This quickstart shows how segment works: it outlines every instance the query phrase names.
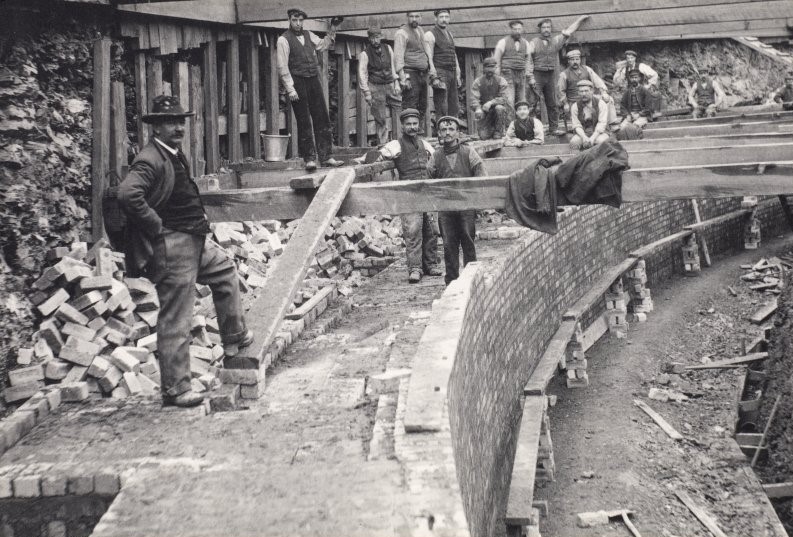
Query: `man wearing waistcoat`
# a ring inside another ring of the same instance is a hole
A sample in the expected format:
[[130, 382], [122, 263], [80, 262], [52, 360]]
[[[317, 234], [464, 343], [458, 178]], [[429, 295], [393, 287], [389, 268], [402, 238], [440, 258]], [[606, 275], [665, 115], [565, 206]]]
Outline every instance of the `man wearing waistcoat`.
[[495, 48], [493, 56], [497, 63], [496, 73], [505, 78], [509, 84], [507, 96], [510, 105], [515, 106], [515, 103], [526, 100], [526, 86], [527, 80], [530, 86], [535, 86], [534, 74], [531, 65], [529, 53], [529, 43], [523, 36], [523, 23], [518, 20], [514, 20], [509, 23], [511, 34], [499, 40]]
[[610, 138], [607, 133], [608, 125], [608, 112], [606, 104], [593, 94], [593, 83], [588, 80], [582, 80], [578, 82], [579, 100], [571, 106], [570, 112], [575, 134], [571, 139], [569, 143], [571, 150], [578, 150], [587, 149], [606, 141]]
[[502, 77], [495, 74], [497, 65], [496, 61], [493, 57], [483, 60], [483, 75], [475, 79], [470, 89], [470, 107], [474, 112], [477, 123], [478, 136], [483, 140], [498, 139], [504, 136], [508, 120], [508, 108], [507, 94], [509, 83]]
[[771, 94], [770, 99], [773, 102], [781, 102], [784, 110], [788, 111], [793, 109], [793, 73], [788, 73], [785, 77], [785, 84], [776, 90]]
[[[419, 135], [420, 126], [419, 121], [420, 115], [417, 109], [406, 108], [401, 112], [402, 136], [397, 140], [390, 141], [380, 149], [381, 158], [394, 161], [400, 180], [429, 179], [428, 164], [434, 150], [430, 144]], [[434, 213], [401, 214], [403, 239], [405, 243], [409, 283], [418, 283], [423, 275], [440, 276], [442, 272], [438, 266], [437, 247], [438, 226]]]
[[722, 104], [725, 95], [720, 83], [716, 77], [717, 71], [712, 66], [709, 70], [711, 76], [706, 75], [704, 71], [700, 74], [699, 80], [693, 84], [689, 92], [688, 98], [689, 102], [693, 109], [692, 114], [694, 118], [704, 115], [708, 117], [714, 116]]
[[429, 67], [429, 54], [423, 31], [419, 25], [421, 18], [421, 14], [417, 12], [407, 12], [408, 23], [400, 27], [395, 33], [394, 44], [395, 67], [402, 89], [402, 102], [404, 108], [412, 108], [418, 110], [420, 114], [420, 124], [423, 125], [427, 106], [427, 82]]
[[401, 89], [399, 85], [394, 64], [394, 55], [391, 47], [382, 43], [382, 32], [379, 26], [373, 26], [368, 29], [368, 44], [358, 55], [358, 86], [370, 108], [375, 121], [378, 141], [378, 145], [383, 145], [388, 141], [387, 108], [391, 109], [392, 117], [397, 117], [401, 108]]
[[641, 131], [652, 118], [651, 107], [651, 101], [652, 97], [647, 89], [641, 85], [642, 73], [637, 69], [633, 69], [628, 73], [629, 85], [623, 94], [621, 102], [621, 114], [624, 118], [620, 131], [625, 131], [629, 125], [633, 125], [635, 133], [624, 139], [637, 139]]
[[332, 136], [328, 112], [319, 76], [319, 68], [316, 52], [328, 49], [333, 43], [335, 39], [336, 28], [332, 24], [326, 36], [321, 39], [312, 32], [303, 30], [303, 22], [307, 15], [302, 9], [293, 8], [288, 10], [289, 28], [277, 39], [277, 65], [280, 78], [291, 102], [297, 122], [298, 132], [298, 153], [305, 161], [305, 166], [308, 171], [316, 170], [318, 157], [321, 165], [334, 167], [344, 165], [331, 157]]
[[435, 10], [436, 25], [424, 34], [429, 64], [429, 74], [433, 89], [433, 97], [435, 116], [439, 117], [447, 115], [457, 116], [459, 107], [458, 100], [458, 88], [461, 84], [461, 73], [456, 51], [454, 39], [448, 28], [451, 12], [447, 9]]
[[226, 355], [230, 356], [253, 342], [253, 333], [246, 329], [240, 297], [239, 281], [235, 265], [219, 247], [206, 239], [210, 229], [197, 186], [191, 177], [189, 165], [180, 147], [185, 131], [185, 118], [194, 114], [184, 111], [176, 97], [162, 95], [154, 99], [151, 113], [141, 119], [153, 126], [153, 137], [133, 161], [128, 174], [119, 187], [118, 200], [128, 217], [130, 230], [128, 262], [132, 271], [144, 273], [155, 284], [160, 304], [157, 328], [157, 343], [161, 374], [161, 388], [164, 405], [193, 406], [202, 403], [203, 395], [192, 390], [189, 347], [192, 339], [191, 334], [196, 283], [208, 285], [211, 289]]
[[608, 93], [607, 87], [603, 80], [590, 67], [581, 65], [581, 51], [577, 49], [572, 49], [567, 52], [568, 67], [559, 74], [558, 81], [558, 86], [559, 102], [565, 113], [568, 117], [571, 105], [578, 100], [578, 87], [577, 85], [580, 80], [588, 80], [592, 82], [594, 89], [598, 91], [601, 99], [607, 105], [609, 112], [609, 123], [617, 123], [618, 120], [613, 100]]
[[651, 97], [651, 101], [649, 104], [651, 112], [656, 113], [660, 111], [661, 105], [661, 95], [658, 88], [659, 80], [659, 76], [657, 72], [645, 63], [639, 62], [637, 52], [633, 50], [625, 50], [625, 59], [616, 63], [616, 68], [613, 78], [614, 87], [627, 89], [629, 82], [629, 72], [636, 69], [641, 73], [641, 84], [649, 93]]
[[534, 77], [538, 90], [543, 97], [547, 113], [549, 131], [559, 136], [564, 135], [565, 131], [558, 129], [558, 108], [557, 110], [555, 76], [559, 69], [559, 52], [568, 41], [570, 37], [589, 16], [584, 14], [559, 34], [552, 35], [553, 26], [551, 19], [544, 19], [538, 25], [540, 36], [531, 40], [529, 44], [529, 53]]
[[[483, 161], [476, 151], [468, 144], [460, 143], [459, 136], [460, 121], [456, 117], [446, 116], [438, 120], [438, 137], [442, 147], [435, 151], [430, 163], [430, 174], [433, 178], [480, 177], [487, 175]], [[461, 211], [444, 211], [439, 213], [439, 222], [443, 240], [445, 268], [445, 283], [448, 284], [459, 277], [460, 265], [459, 255], [461, 247], [463, 255], [463, 266], [476, 260], [476, 253], [474, 241], [476, 210], [465, 210]]]

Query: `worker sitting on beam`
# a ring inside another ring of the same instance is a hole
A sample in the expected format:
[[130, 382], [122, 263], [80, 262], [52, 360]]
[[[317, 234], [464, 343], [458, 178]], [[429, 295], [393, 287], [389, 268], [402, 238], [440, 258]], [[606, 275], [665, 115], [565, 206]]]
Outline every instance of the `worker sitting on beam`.
[[532, 106], [526, 101], [521, 101], [515, 104], [516, 114], [516, 119], [510, 123], [503, 141], [504, 147], [522, 147], [528, 145], [542, 145], [544, 142], [544, 129], [542, 123], [536, 116], [536, 106]]
[[479, 138], [484, 140], [503, 138], [507, 124], [508, 114], [508, 99], [507, 95], [508, 83], [504, 78], [496, 74], [497, 63], [494, 58], [486, 58], [483, 63], [483, 75], [475, 79], [472, 85], [470, 93], [470, 106], [474, 111]]
[[717, 77], [717, 70], [715, 66], [708, 69], [709, 75], [704, 72], [699, 73], [699, 80], [693, 84], [689, 92], [688, 97], [689, 104], [692, 108], [692, 116], [695, 118], [705, 115], [707, 117], [713, 117], [720, 108], [723, 103], [725, 95], [724, 91]]
[[[434, 151], [433, 147], [419, 135], [420, 123], [420, 113], [417, 109], [409, 108], [401, 112], [402, 135], [399, 139], [388, 142], [380, 150], [381, 158], [394, 161], [400, 180], [429, 179], [428, 164]], [[403, 239], [405, 243], [409, 283], [418, 283], [423, 275], [440, 276], [442, 272], [438, 265], [437, 248], [438, 224], [434, 213], [412, 213], [401, 215]]]
[[632, 69], [629, 74], [629, 87], [624, 93], [621, 102], [621, 114], [624, 118], [618, 134], [619, 139], [630, 140], [640, 139], [642, 130], [652, 118], [652, 114], [650, 110], [652, 98], [648, 90], [641, 86], [641, 72], [637, 69]]
[[[484, 177], [486, 173], [484, 161], [470, 144], [460, 143], [460, 122], [456, 117], [446, 116], [437, 120], [438, 138], [442, 145], [434, 154], [430, 162], [429, 173], [434, 178], [473, 177]], [[447, 285], [459, 277], [460, 263], [460, 247], [463, 253], [463, 266], [476, 260], [476, 252], [474, 243], [476, 211], [472, 209], [460, 211], [445, 211], [439, 213], [440, 230], [443, 238], [445, 269], [445, 281]]]
[[[566, 55], [569, 66], [559, 74], [557, 87], [560, 106], [565, 116], [569, 117], [570, 108], [578, 99], [578, 81], [583, 80], [591, 81], [595, 90], [599, 92], [600, 100], [607, 104], [609, 115], [609, 125], [619, 124], [613, 100], [609, 95], [607, 86], [594, 70], [587, 66], [582, 65], [580, 49], [570, 49]], [[572, 133], [572, 127], [568, 128]]]
[[607, 133], [608, 125], [608, 112], [606, 104], [593, 94], [593, 83], [588, 80], [580, 80], [578, 84], [579, 100], [571, 106], [571, 117], [575, 134], [571, 139], [569, 144], [571, 149], [576, 150], [587, 149], [610, 139]]
[[637, 52], [633, 50], [625, 50], [625, 60], [618, 61], [616, 64], [616, 70], [613, 79], [614, 86], [625, 91], [629, 85], [629, 72], [637, 68], [641, 75], [641, 85], [648, 91], [651, 96], [651, 100], [649, 105], [652, 117], [660, 116], [661, 100], [661, 95], [658, 88], [659, 80], [659, 76], [657, 72], [647, 64], [639, 61]]

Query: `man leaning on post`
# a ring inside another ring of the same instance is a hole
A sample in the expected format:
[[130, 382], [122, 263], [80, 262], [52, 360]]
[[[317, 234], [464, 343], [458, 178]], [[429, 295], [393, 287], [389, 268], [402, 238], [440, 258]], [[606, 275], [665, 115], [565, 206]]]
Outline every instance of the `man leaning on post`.
[[131, 230], [128, 247], [133, 269], [144, 273], [154, 282], [160, 303], [157, 331], [158, 352], [161, 368], [161, 387], [164, 405], [186, 407], [201, 404], [204, 395], [192, 390], [189, 351], [196, 283], [208, 285], [212, 292], [222, 339], [227, 357], [253, 342], [254, 334], [245, 325], [240, 297], [239, 281], [235, 265], [217, 245], [206, 240], [210, 229], [197, 186], [191, 177], [189, 165], [180, 148], [185, 132], [185, 118], [194, 114], [183, 109], [176, 97], [162, 95], [154, 99], [151, 113], [141, 118], [152, 125], [153, 137], [133, 161], [128, 174], [119, 187], [118, 200], [128, 216]]

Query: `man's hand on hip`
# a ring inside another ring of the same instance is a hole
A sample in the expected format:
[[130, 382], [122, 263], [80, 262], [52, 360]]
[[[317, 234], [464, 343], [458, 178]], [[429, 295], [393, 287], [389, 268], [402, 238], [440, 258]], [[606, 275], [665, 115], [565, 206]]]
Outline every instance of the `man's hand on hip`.
[[291, 102], [295, 102], [299, 101], [299, 97], [298, 93], [294, 90], [292, 90], [288, 92], [288, 96]]

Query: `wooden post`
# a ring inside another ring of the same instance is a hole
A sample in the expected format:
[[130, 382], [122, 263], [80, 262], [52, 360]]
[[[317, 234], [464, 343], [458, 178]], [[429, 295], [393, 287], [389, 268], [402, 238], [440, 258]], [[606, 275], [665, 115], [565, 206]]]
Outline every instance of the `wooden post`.
[[205, 173], [205, 168], [206, 164], [204, 156], [204, 105], [201, 69], [199, 66], [190, 66], [190, 108], [196, 112], [191, 125], [189, 146], [191, 146], [192, 160], [192, 171], [195, 177], [199, 177]]
[[260, 105], [260, 79], [259, 48], [256, 35], [252, 35], [246, 40], [245, 59], [247, 68], [246, 70], [248, 89], [247, 97], [248, 101], [248, 152], [251, 157], [255, 159], [261, 159], [260, 116], [259, 117]]
[[265, 96], [267, 105], [266, 110], [266, 134], [275, 135], [279, 134], [279, 80], [277, 68], [277, 60], [276, 37], [271, 35], [269, 38], [269, 46], [267, 47], [266, 62], [266, 75]]
[[144, 52], [138, 52], [135, 57], [135, 80], [136, 102], [137, 128], [137, 135], [138, 149], [140, 150], [148, 143], [148, 127], [142, 120], [143, 115], [147, 113], [148, 107], [146, 65], [146, 58]]
[[152, 57], [149, 63], [146, 81], [147, 85], [148, 102], [149, 110], [154, 98], [163, 94], [162, 61], [158, 58]]
[[433, 106], [433, 90], [428, 81], [427, 84], [426, 93], [427, 97], [426, 102], [426, 106], [424, 112], [424, 123], [423, 127], [425, 132], [425, 136], [430, 137], [432, 134], [432, 124], [431, 109]]
[[326, 109], [329, 109], [329, 54], [327, 50], [324, 50], [319, 53], [319, 78], [323, 93], [324, 99], [325, 99]]
[[356, 63], [356, 145], [359, 147], [364, 147], [368, 146], [368, 117], [369, 113], [367, 104], [362, 91], [360, 91], [360, 83], [357, 77], [357, 60]]
[[[177, 97], [184, 108], [194, 110], [191, 106], [189, 78], [189, 63], [181, 61], [174, 61], [172, 72], [172, 94]], [[186, 139], [182, 144], [182, 151], [188, 162], [192, 162], [192, 145], [190, 140], [192, 133], [192, 129], [194, 118], [186, 117], [185, 131], [187, 134]]]
[[106, 176], [109, 170], [110, 144], [110, 60], [111, 40], [105, 36], [94, 41], [93, 60], [93, 98], [92, 121], [93, 128], [92, 151], [92, 237], [95, 242], [104, 236], [102, 214], [102, 201], [106, 180]]
[[218, 126], [218, 94], [217, 71], [217, 43], [214, 31], [209, 41], [202, 45], [203, 58], [204, 116], [206, 173], [214, 173], [219, 168], [220, 162]]
[[116, 173], [119, 179], [123, 179], [127, 163], [127, 141], [126, 122], [125, 105], [124, 84], [120, 81], [113, 81], [111, 87], [112, 116], [111, 127], [111, 144], [110, 169]]
[[473, 135], [477, 133], [477, 124], [471, 106], [471, 99], [470, 94], [472, 85], [477, 76], [477, 69], [479, 54], [472, 52], [466, 52], [464, 57], [465, 63], [465, 106], [469, 135]]
[[348, 130], [349, 120], [350, 64], [346, 49], [342, 42], [341, 53], [337, 57], [337, 81], [338, 85], [337, 116], [337, 121], [338, 145], [341, 147], [349, 147], [349, 135]]
[[240, 87], [239, 44], [239, 39], [238, 35], [235, 31], [227, 43], [226, 66], [227, 95], [228, 97], [227, 117], [228, 155], [230, 161], [239, 163], [242, 159], [242, 149], [240, 135]]
[[290, 144], [290, 152], [291, 158], [295, 159], [299, 157], [298, 130], [297, 121], [291, 101], [290, 101], [287, 114], [288, 114], [288, 129], [291, 137]]

